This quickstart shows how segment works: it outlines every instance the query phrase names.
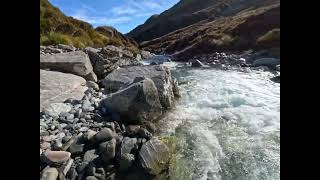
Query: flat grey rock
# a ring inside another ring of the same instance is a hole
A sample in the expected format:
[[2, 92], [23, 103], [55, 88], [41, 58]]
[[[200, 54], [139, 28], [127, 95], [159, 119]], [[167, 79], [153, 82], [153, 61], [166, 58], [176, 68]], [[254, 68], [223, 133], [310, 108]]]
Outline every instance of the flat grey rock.
[[84, 92], [89, 88], [85, 86], [86, 82], [84, 78], [71, 74], [63, 73], [59, 72], [51, 71], [40, 70], [40, 111], [45, 107], [49, 106], [52, 103], [61, 103], [70, 98], [80, 100], [84, 97]]

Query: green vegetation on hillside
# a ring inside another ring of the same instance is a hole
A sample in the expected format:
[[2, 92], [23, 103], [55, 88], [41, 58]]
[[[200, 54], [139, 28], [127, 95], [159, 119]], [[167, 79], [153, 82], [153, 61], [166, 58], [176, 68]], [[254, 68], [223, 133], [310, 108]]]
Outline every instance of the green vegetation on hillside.
[[127, 47], [135, 53], [138, 49], [134, 41], [127, 38], [113, 28], [109, 27], [100, 27], [109, 30], [110, 34], [103, 33], [93, 28], [92, 25], [86, 22], [69, 17], [65, 16], [59, 9], [53, 6], [46, 0], [40, 0], [40, 44], [45, 45], [66, 44], [81, 48], [89, 46], [94, 47], [102, 47], [108, 45], [123, 46]]

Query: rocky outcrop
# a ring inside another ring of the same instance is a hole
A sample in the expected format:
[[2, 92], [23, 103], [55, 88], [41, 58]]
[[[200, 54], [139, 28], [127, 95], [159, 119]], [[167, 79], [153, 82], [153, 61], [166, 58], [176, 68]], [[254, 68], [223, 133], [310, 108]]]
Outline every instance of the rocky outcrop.
[[86, 81], [81, 77], [72, 74], [68, 74], [59, 72], [40, 70], [40, 110], [41, 110], [45, 107], [49, 106], [52, 103], [60, 103], [70, 98], [76, 99], [80, 99], [84, 96], [84, 92], [88, 89], [85, 85]]
[[53, 71], [57, 71], [61, 72], [74, 74], [83, 77], [88, 79], [86, 80], [96, 81], [95, 75], [89, 58], [88, 55], [81, 51], [74, 51], [76, 52], [61, 53], [49, 55], [49, 54], [44, 55], [40, 55], [40, 68], [43, 69], [49, 69]]
[[120, 119], [126, 123], [140, 123], [144, 121], [151, 121], [157, 119], [161, 115], [162, 111], [161, 105], [160, 103], [157, 89], [153, 81], [149, 79], [142, 79], [132, 84], [127, 87], [116, 92], [111, 94], [107, 97], [101, 101], [101, 105], [108, 110], [108, 116], [116, 116], [120, 117]]
[[162, 107], [167, 108], [171, 108], [173, 105], [175, 97], [180, 97], [179, 92], [176, 81], [172, 78], [170, 70], [164, 66], [160, 66], [156, 65], [157, 66], [135, 66], [123, 68], [120, 68], [114, 71], [104, 78], [103, 82], [106, 93], [111, 93], [127, 87], [131, 84], [136, 80], [140, 78], [145, 78], [143, 77], [149, 78], [153, 81], [157, 89], [159, 97]]

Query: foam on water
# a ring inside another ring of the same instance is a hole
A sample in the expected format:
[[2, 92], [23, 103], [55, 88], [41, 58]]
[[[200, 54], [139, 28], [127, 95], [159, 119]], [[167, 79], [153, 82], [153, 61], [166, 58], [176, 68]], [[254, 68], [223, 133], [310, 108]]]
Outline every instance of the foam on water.
[[[163, 135], [174, 135], [184, 140], [185, 148], [183, 151], [183, 158], [191, 163], [187, 168], [190, 173], [189, 178], [202, 180], [213, 179], [257, 179], [261, 180], [266, 179], [280, 179], [280, 93], [280, 85], [269, 80], [271, 74], [267, 72], [262, 72], [254, 71], [247, 73], [232, 71], [226, 71], [211, 69], [194, 69], [178, 68], [172, 72], [179, 82], [184, 82], [180, 87], [182, 96], [175, 109], [168, 113], [160, 122]], [[172, 177], [172, 179], [179, 179], [179, 177]]]

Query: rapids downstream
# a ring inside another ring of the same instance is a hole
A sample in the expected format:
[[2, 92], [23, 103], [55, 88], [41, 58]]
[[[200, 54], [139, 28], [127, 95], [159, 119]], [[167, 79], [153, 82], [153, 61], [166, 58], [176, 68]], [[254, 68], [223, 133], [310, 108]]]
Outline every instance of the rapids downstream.
[[270, 81], [271, 73], [267, 72], [257, 71], [243, 72], [227, 70], [207, 69], [184, 67], [178, 67], [171, 72], [177, 79], [180, 84], [180, 88], [182, 96], [175, 108], [168, 113], [159, 121], [160, 129], [160, 134], [164, 136], [173, 136], [181, 142], [175, 155], [175, 161], [171, 163], [169, 173], [171, 179], [214, 180], [218, 179], [227, 180], [273, 180], [280, 179], [280, 84]]

